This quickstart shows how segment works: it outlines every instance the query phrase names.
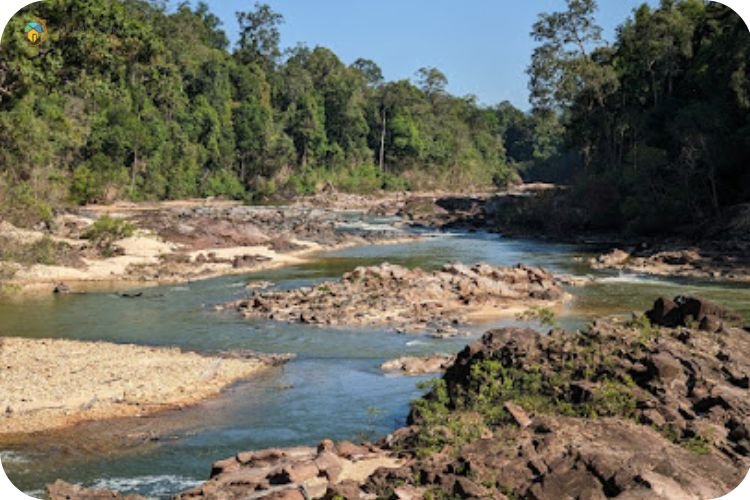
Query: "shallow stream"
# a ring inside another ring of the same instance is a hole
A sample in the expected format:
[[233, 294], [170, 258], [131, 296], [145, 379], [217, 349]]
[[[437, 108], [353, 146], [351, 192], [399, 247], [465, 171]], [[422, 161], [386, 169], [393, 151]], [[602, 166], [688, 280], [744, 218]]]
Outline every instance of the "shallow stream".
[[[208, 479], [211, 463], [247, 449], [316, 443], [323, 438], [360, 440], [381, 437], [405, 423], [409, 401], [421, 395], [417, 383], [425, 378], [384, 376], [377, 366], [393, 357], [458, 351], [471, 339], [440, 340], [385, 331], [332, 329], [242, 319], [231, 313], [214, 311], [212, 305], [246, 296], [244, 285], [249, 279], [270, 280], [280, 288], [296, 287], [335, 278], [357, 266], [388, 262], [431, 269], [449, 262], [542, 265], [555, 272], [596, 276], [595, 284], [570, 290], [574, 297], [559, 319], [563, 327], [578, 328], [592, 317], [646, 310], [658, 295], [697, 294], [736, 309], [750, 320], [750, 287], [688, 280], [670, 280], [592, 271], [584, 263], [595, 249], [511, 239], [480, 233], [433, 234], [425, 240], [402, 244], [359, 247], [325, 254], [314, 263], [243, 276], [232, 276], [183, 285], [145, 289], [142, 298], [128, 300], [110, 292], [53, 297], [19, 303], [0, 303], [0, 334], [35, 338], [50, 337], [173, 346], [207, 352], [241, 348], [265, 352], [290, 352], [298, 355], [291, 363], [234, 386], [214, 400], [180, 411], [172, 411], [156, 417], [83, 424], [72, 429], [36, 436], [34, 441], [3, 446], [0, 458], [8, 476], [21, 489], [35, 496], [43, 495], [44, 485], [58, 478], [88, 486], [106, 487], [161, 498]], [[516, 322], [510, 319], [476, 328], [477, 335], [492, 326]]]

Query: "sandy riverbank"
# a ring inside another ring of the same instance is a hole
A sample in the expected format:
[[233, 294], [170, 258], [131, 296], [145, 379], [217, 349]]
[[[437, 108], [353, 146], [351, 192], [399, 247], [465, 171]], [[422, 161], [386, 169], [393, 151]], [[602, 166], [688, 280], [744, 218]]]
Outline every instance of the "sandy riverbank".
[[[19, 245], [30, 245], [46, 237], [58, 244], [68, 246], [69, 262], [20, 264], [11, 262], [0, 262], [0, 269], [12, 276], [3, 278], [6, 296], [22, 297], [28, 294], [50, 293], [62, 282], [66, 291], [79, 292], [107, 289], [121, 289], [187, 282], [231, 274], [241, 274], [303, 263], [312, 260], [316, 253], [360, 245], [396, 243], [415, 240], [416, 236], [385, 225], [379, 230], [352, 227], [339, 209], [320, 210], [296, 207], [247, 207], [231, 202], [203, 202], [193, 201], [145, 204], [120, 204], [104, 207], [83, 207], [79, 213], [60, 216], [50, 231], [18, 229], [2, 221], [2, 237]], [[102, 255], [85, 237], [86, 230], [96, 218], [104, 215], [126, 219], [137, 228], [131, 236], [111, 242], [117, 254], [108, 256]]]
[[0, 436], [59, 428], [88, 420], [144, 415], [171, 408], [193, 404], [217, 394], [231, 384], [272, 366], [280, 358], [266, 357], [240, 358], [209, 356], [177, 349], [55, 339], [30, 339], [2, 337], [0, 344]]

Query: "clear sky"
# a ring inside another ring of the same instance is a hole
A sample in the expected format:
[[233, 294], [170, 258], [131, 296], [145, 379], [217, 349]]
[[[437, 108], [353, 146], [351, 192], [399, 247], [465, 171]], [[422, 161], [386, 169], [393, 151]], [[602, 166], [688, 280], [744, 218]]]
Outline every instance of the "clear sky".
[[[529, 108], [526, 71], [534, 45], [529, 33], [538, 13], [564, 9], [564, 0], [264, 0], [276, 11], [284, 16], [285, 21], [281, 29], [283, 47], [291, 47], [303, 42], [312, 48], [318, 45], [331, 48], [347, 65], [360, 57], [374, 60], [382, 69], [387, 80], [412, 78], [417, 69], [424, 66], [435, 66], [445, 73], [449, 81], [448, 91], [457, 95], [475, 94], [483, 104], [493, 104], [507, 99], [522, 109]], [[598, 20], [608, 41], [614, 37], [615, 29], [643, 0], [599, 0]], [[223, 20], [225, 32], [235, 42], [237, 26], [235, 12], [239, 10], [252, 10], [255, 0], [206, 0], [212, 11]]]

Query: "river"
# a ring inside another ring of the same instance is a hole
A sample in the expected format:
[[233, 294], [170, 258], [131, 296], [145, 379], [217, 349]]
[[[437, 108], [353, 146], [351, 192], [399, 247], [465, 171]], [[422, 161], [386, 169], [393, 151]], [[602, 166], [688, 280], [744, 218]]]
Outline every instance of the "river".
[[[397, 356], [459, 351], [471, 339], [440, 340], [379, 330], [332, 329], [242, 319], [231, 313], [214, 311], [212, 306], [247, 295], [243, 285], [251, 278], [273, 281], [280, 288], [296, 287], [335, 278], [357, 266], [388, 262], [431, 269], [452, 261], [513, 265], [520, 262], [570, 274], [595, 276], [595, 284], [570, 290], [574, 297], [559, 319], [565, 328], [581, 327], [592, 317], [646, 310], [658, 295], [697, 294], [736, 309], [750, 320], [750, 287], [730, 284], [653, 278], [608, 272], [593, 272], [584, 262], [596, 249], [512, 239], [482, 233], [448, 233], [409, 243], [359, 247], [323, 254], [317, 262], [266, 272], [220, 278], [183, 285], [144, 289], [143, 298], [126, 299], [109, 292], [64, 296], [0, 304], [0, 334], [35, 338], [48, 337], [173, 346], [207, 352], [239, 348], [267, 352], [290, 352], [298, 355], [291, 363], [234, 386], [217, 398], [194, 407], [149, 418], [134, 418], [84, 424], [68, 430], [40, 434], [31, 440], [3, 445], [0, 460], [13, 483], [31, 495], [43, 496], [44, 485], [58, 478], [88, 486], [107, 487], [161, 499], [207, 479], [212, 462], [247, 449], [316, 443], [323, 438], [362, 440], [384, 435], [405, 423], [409, 401], [419, 396], [418, 378], [385, 376], [377, 368], [383, 361]], [[493, 326], [517, 322], [508, 320], [477, 326], [476, 335]]]

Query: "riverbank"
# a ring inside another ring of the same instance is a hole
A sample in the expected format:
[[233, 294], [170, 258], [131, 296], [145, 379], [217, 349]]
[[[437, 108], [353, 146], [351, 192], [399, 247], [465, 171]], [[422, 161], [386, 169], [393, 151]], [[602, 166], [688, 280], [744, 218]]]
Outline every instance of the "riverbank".
[[399, 216], [412, 226], [446, 230], [483, 231], [498, 233], [508, 237], [518, 237], [565, 243], [584, 244], [603, 249], [602, 255], [590, 262], [593, 269], [615, 269], [656, 276], [694, 278], [750, 284], [750, 206], [744, 205], [733, 207], [723, 216], [699, 221], [687, 227], [666, 227], [649, 235], [628, 234], [593, 222], [594, 215], [577, 208], [576, 201], [566, 189], [546, 184], [532, 184], [520, 186], [506, 192], [463, 195], [433, 193], [386, 199], [380, 204], [370, 208], [371, 213]]
[[177, 407], [191, 405], [216, 395], [230, 385], [286, 360], [284, 356], [253, 355], [247, 356], [208, 356], [177, 349], [55, 339], [30, 339], [2, 337], [0, 341], [0, 414], [0, 442], [4, 436], [42, 431], [69, 426], [85, 421], [131, 416], [142, 416]]
[[[47, 231], [18, 229], [3, 221], [1, 235], [6, 246], [18, 248], [5, 262], [0, 262], [0, 290], [7, 297], [22, 296], [30, 293], [73, 292], [107, 289], [120, 289], [181, 283], [226, 275], [265, 270], [308, 262], [316, 253], [359, 245], [397, 243], [412, 240], [419, 237], [384, 224], [375, 228], [350, 224], [345, 212], [339, 209], [323, 210], [295, 207], [250, 207], [231, 202], [184, 201], [140, 204], [122, 203], [109, 206], [83, 207], [77, 214], [66, 214], [57, 218], [52, 229]], [[102, 217], [130, 227], [127, 237], [113, 237], [103, 248], [88, 235]]]
[[[323, 441], [317, 448], [297, 447], [241, 452], [213, 464], [209, 481], [178, 494], [177, 498], [388, 498], [528, 498], [552, 499], [565, 497], [602, 498], [622, 495], [635, 498], [716, 498], [734, 490], [750, 469], [749, 401], [750, 340], [736, 313], [699, 298], [658, 299], [651, 310], [630, 320], [616, 317], [601, 318], [581, 331], [554, 330], [547, 334], [525, 328], [506, 328], [490, 331], [460, 352], [428, 394], [414, 402], [407, 424], [373, 444]], [[105, 494], [58, 482], [47, 489], [54, 500], [69, 494]]]

